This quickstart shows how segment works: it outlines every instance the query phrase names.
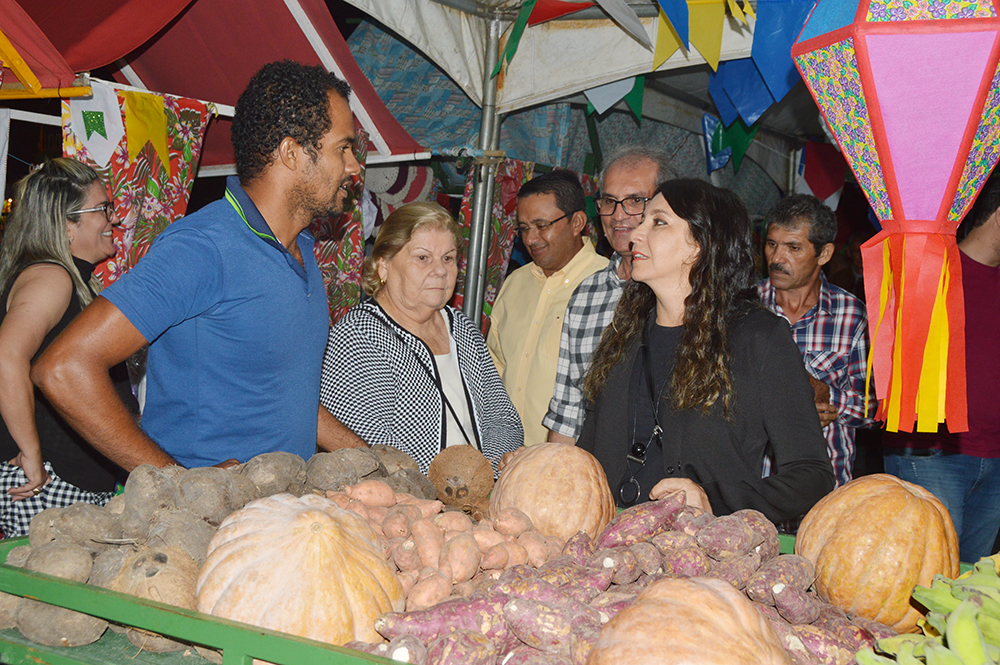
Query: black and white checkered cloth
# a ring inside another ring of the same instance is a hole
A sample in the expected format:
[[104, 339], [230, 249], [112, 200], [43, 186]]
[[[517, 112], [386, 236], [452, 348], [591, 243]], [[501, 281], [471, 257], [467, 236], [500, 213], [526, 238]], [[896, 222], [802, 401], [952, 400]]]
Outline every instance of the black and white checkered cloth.
[[56, 476], [50, 463], [46, 462], [44, 466], [52, 480], [43, 487], [39, 494], [20, 501], [13, 501], [8, 490], [28, 484], [28, 480], [24, 470], [20, 467], [4, 462], [0, 464], [0, 530], [5, 538], [27, 536], [32, 517], [43, 510], [54, 507], [66, 507], [78, 502], [86, 502], [101, 506], [105, 505], [115, 492], [96, 493], [83, 490], [62, 480]]
[[[370, 445], [383, 444], [399, 448], [416, 460], [425, 474], [431, 461], [446, 445], [445, 409], [434, 359], [427, 345], [393, 321], [373, 300], [351, 308], [331, 330], [323, 363], [320, 401], [331, 413]], [[522, 446], [523, 426], [491, 359], [482, 335], [461, 311], [447, 306], [444, 311], [448, 319], [466, 392], [478, 447], [495, 467], [502, 454]]]
[[548, 411], [542, 422], [545, 427], [557, 433], [577, 439], [582, 431], [585, 415], [582, 388], [583, 379], [605, 328], [612, 322], [615, 308], [627, 281], [618, 277], [618, 268], [622, 260], [620, 255], [614, 254], [608, 266], [604, 269], [586, 278], [575, 290], [568, 303], [563, 325], [554, 391]]

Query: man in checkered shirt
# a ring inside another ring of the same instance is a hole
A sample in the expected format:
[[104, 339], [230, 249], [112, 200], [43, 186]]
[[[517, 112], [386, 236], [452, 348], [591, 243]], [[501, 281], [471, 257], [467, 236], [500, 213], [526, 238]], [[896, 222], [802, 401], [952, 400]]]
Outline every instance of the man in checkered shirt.
[[769, 277], [758, 284], [758, 290], [765, 306], [788, 320], [814, 387], [816, 405], [839, 487], [852, 479], [855, 453], [855, 428], [872, 426], [876, 406], [874, 393], [870, 391], [867, 414], [865, 407], [865, 367], [868, 350], [866, 310], [861, 301], [839, 287], [829, 284], [820, 268], [833, 256], [837, 225], [834, 212], [814, 196], [797, 194], [785, 198], [768, 213], [765, 252]]
[[599, 178], [600, 191], [597, 206], [605, 237], [615, 253], [607, 267], [585, 279], [575, 290], [568, 303], [562, 329], [554, 393], [542, 423], [549, 430], [547, 441], [574, 444], [584, 425], [584, 398], [581, 389], [584, 375], [605, 328], [612, 320], [614, 311], [625, 284], [631, 277], [631, 232], [641, 221], [646, 202], [654, 193], [658, 183], [677, 177], [667, 153], [644, 146], [621, 146], [611, 154]]

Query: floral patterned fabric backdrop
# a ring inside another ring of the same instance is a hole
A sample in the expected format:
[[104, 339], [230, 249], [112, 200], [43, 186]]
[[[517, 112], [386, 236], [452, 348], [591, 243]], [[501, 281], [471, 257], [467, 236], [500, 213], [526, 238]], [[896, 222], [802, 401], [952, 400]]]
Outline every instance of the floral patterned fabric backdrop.
[[[509, 158], [500, 162], [494, 186], [489, 248], [486, 263], [485, 291], [483, 301], [483, 318], [479, 328], [484, 329], [486, 320], [490, 316], [494, 302], [506, 275], [516, 234], [516, 221], [517, 193], [523, 184], [534, 177], [535, 164]], [[465, 282], [469, 241], [471, 232], [471, 209], [474, 187], [475, 169], [470, 169], [463, 196], [458, 223], [462, 230], [464, 242], [460, 250], [459, 272], [454, 295], [451, 302], [454, 307], [461, 308], [464, 300]], [[586, 196], [593, 197], [597, 189], [596, 179], [580, 173], [581, 182]], [[585, 232], [596, 241], [596, 230], [593, 224], [589, 224]]]
[[[169, 167], [163, 163], [150, 143], [146, 144], [133, 160], [129, 160], [127, 137], [123, 137], [113, 153], [109, 165], [102, 167], [95, 163], [75, 133], [70, 121], [70, 104], [64, 99], [62, 105], [63, 154], [94, 167], [109, 185], [113, 204], [122, 224], [113, 232], [118, 254], [98, 266], [95, 272], [106, 286], [122, 275], [144, 255], [157, 235], [171, 223], [185, 214], [209, 117], [208, 106], [196, 100], [162, 95], [166, 114]], [[123, 99], [119, 93], [118, 101], [124, 118]]]
[[[351, 204], [338, 218], [316, 219], [309, 228], [317, 240], [314, 250], [325, 284], [330, 310], [331, 324], [335, 323], [353, 306], [360, 302], [362, 272], [364, 256], [364, 229], [362, 207], [359, 196], [354, 196]], [[357, 126], [356, 155], [362, 170], [354, 180], [356, 194], [361, 192], [366, 172], [365, 165], [369, 143], [368, 134]]]

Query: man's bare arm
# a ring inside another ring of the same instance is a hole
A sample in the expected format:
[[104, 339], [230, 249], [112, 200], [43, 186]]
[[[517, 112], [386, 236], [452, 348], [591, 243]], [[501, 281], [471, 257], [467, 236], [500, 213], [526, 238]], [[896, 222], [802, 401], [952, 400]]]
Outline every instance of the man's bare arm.
[[129, 357], [148, 342], [124, 315], [108, 300], [98, 297], [65, 329], [37, 360], [31, 371], [31, 378], [71, 426], [75, 429], [100, 452], [128, 472], [142, 464], [152, 464], [161, 467], [177, 463], [139, 428], [116, 392], [109, 376], [109, 369]]
[[318, 410], [317, 443], [320, 449], [324, 451], [330, 451], [345, 448], [358, 448], [367, 447], [366, 443], [352, 431], [331, 414], [323, 405], [319, 403]]

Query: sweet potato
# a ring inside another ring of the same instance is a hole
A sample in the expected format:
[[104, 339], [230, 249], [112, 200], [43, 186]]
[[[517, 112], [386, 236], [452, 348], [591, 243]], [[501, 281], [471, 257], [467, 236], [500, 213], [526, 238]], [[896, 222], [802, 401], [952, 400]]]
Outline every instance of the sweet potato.
[[872, 634], [864, 628], [852, 622], [837, 623], [833, 628], [831, 632], [852, 651], [856, 652], [862, 649], [869, 648], [873, 648], [876, 640]]
[[498, 662], [504, 665], [573, 665], [572, 661], [568, 658], [559, 654], [555, 654], [540, 650], [522, 643], [509, 652]]
[[440, 554], [439, 567], [443, 569], [446, 563], [451, 567], [453, 584], [466, 581], [472, 578], [478, 570], [482, 556], [475, 538], [468, 532], [462, 532], [457, 536], [445, 542]]
[[346, 510], [353, 512], [369, 523], [371, 522], [368, 506], [364, 503], [355, 499], [351, 499], [346, 507]]
[[570, 582], [585, 574], [590, 569], [580, 564], [573, 558], [567, 555], [562, 555], [551, 559], [537, 569], [537, 576], [555, 585], [560, 586]]
[[403, 589], [404, 596], [408, 594], [413, 587], [419, 580], [419, 570], [407, 570], [398, 572], [397, 575]]
[[731, 516], [739, 519], [748, 525], [755, 534], [755, 543], [754, 547], [760, 556], [763, 563], [778, 556], [780, 552], [780, 545], [777, 528], [763, 513], [750, 509], [735, 511]]
[[509, 560], [509, 555], [508, 550], [503, 543], [498, 543], [490, 548], [483, 554], [480, 565], [483, 570], [500, 570], [506, 568]]
[[536, 577], [538, 571], [524, 564], [515, 564], [509, 566], [498, 579], [499, 582], [504, 583], [513, 581], [518, 579]]
[[522, 598], [536, 601], [565, 609], [570, 612], [572, 616], [579, 619], [582, 623], [602, 625], [607, 622], [608, 617], [595, 609], [569, 596], [561, 589], [539, 578], [523, 578], [511, 582], [499, 583], [495, 587], [496, 591], [514, 598]]
[[781, 618], [773, 607], [765, 605], [756, 604], [757, 609], [764, 613], [773, 630], [780, 640], [785, 651], [792, 661], [793, 665], [820, 665], [820, 662], [807, 647], [791, 625]]
[[427, 652], [427, 662], [437, 665], [494, 665], [496, 657], [496, 649], [493, 643], [484, 635], [474, 631], [458, 630], [438, 638], [428, 645]]
[[350, 641], [343, 645], [345, 648], [360, 652], [383, 657], [388, 657], [388, 643], [371, 643], [359, 641]]
[[827, 630], [810, 625], [794, 625], [793, 629], [809, 651], [824, 665], [847, 665], [854, 662], [854, 652], [833, 634]]
[[350, 497], [345, 492], [329, 490], [325, 494], [326, 498], [334, 502], [339, 507], [346, 510], [351, 501]]
[[635, 601], [638, 595], [634, 590], [623, 590], [617, 589], [610, 589], [600, 594], [593, 599], [590, 604], [593, 608], [602, 612], [610, 618], [614, 618], [617, 613], [629, 606]]
[[757, 570], [760, 564], [759, 554], [751, 550], [745, 554], [731, 557], [713, 563], [712, 569], [707, 575], [725, 580], [738, 589], [744, 589], [750, 576]]
[[452, 588], [452, 579], [434, 569], [430, 569], [429, 573], [425, 576], [422, 571], [421, 578], [411, 589], [406, 598], [406, 610], [410, 612], [425, 609], [438, 603], [450, 595]]
[[463, 532], [472, 530], [474, 526], [470, 517], [461, 511], [450, 509], [441, 512], [433, 518], [434, 523], [444, 530], [458, 531]]
[[512, 637], [504, 618], [502, 609], [508, 599], [505, 595], [497, 593], [485, 593], [462, 598], [446, 600], [430, 608], [411, 612], [387, 612], [376, 618], [373, 628], [389, 641], [401, 635], [413, 635], [425, 643], [454, 630], [472, 630], [483, 634], [496, 644], [506, 644]]
[[414, 665], [426, 665], [427, 661], [427, 648], [419, 639], [411, 635], [403, 635], [395, 638], [388, 643], [385, 656], [389, 659]]
[[360, 501], [369, 506], [388, 507], [393, 507], [396, 503], [395, 493], [389, 485], [383, 481], [378, 479], [365, 479], [354, 485], [345, 486], [344, 490], [352, 499]]
[[506, 507], [500, 511], [498, 515], [494, 518], [494, 529], [505, 536], [516, 538], [526, 531], [532, 529], [533, 525], [529, 517], [524, 513], [518, 509], [513, 507]]
[[483, 553], [500, 542], [504, 541], [505, 537], [490, 526], [485, 526], [480, 522], [471, 532]]
[[571, 649], [571, 636], [573, 632], [573, 616], [569, 610], [526, 598], [515, 598], [504, 604], [503, 613], [511, 632], [527, 645], [549, 652], [569, 656]]
[[545, 538], [542, 534], [532, 529], [521, 534], [517, 539], [517, 543], [523, 547], [527, 553], [528, 563], [537, 568], [544, 564], [548, 558], [548, 549]]
[[654, 574], [662, 571], [662, 554], [656, 546], [649, 542], [641, 542], [633, 545], [629, 548], [633, 555], [635, 556], [641, 570], [647, 574]]
[[595, 548], [593, 540], [586, 531], [579, 531], [568, 539], [563, 547], [562, 554], [572, 556], [579, 564], [584, 564], [594, 552]]
[[702, 549], [696, 546], [695, 547], [681, 548], [664, 553], [662, 564], [663, 573], [670, 577], [694, 577], [704, 575], [712, 569], [712, 561]]
[[617, 514], [599, 535], [595, 541], [595, 548], [602, 549], [630, 545], [647, 540], [671, 528], [677, 515], [685, 505], [686, 492], [679, 491], [655, 501], [650, 501], [636, 505]]
[[523, 546], [516, 542], [505, 541], [498, 544], [499, 546], [505, 548], [508, 554], [508, 567], [522, 565], [528, 563], [528, 553]]
[[576, 629], [571, 637], [571, 661], [572, 665], [586, 665], [590, 653], [600, 636], [600, 629], [591, 626], [587, 626]]
[[675, 520], [672, 528], [676, 531], [680, 531], [691, 536], [696, 536], [699, 531], [710, 522], [716, 519], [714, 515], [694, 506], [685, 506], [678, 514]]
[[388, 538], [407, 538], [410, 534], [410, 528], [411, 518], [404, 511], [394, 508], [388, 512], [382, 521], [381, 528], [383, 534]]
[[617, 584], [628, 584], [636, 580], [642, 571], [637, 560], [628, 547], [614, 547], [616, 548], [599, 549], [592, 555], [589, 562], [591, 566], [609, 568], [615, 571], [611, 582]]
[[591, 592], [595, 595], [608, 589], [611, 585], [614, 574], [614, 568], [607, 568], [603, 567], [582, 567], [583, 569], [580, 576], [560, 586], [566, 591], [571, 587], [578, 591], [587, 591]]
[[781, 555], [762, 564], [760, 568], [747, 581], [746, 592], [751, 599], [769, 605], [774, 605], [771, 590], [774, 585], [779, 583], [794, 586], [804, 591], [811, 586], [815, 578], [815, 571], [812, 563], [807, 559], [798, 555]]
[[416, 549], [416, 545], [412, 539], [396, 538], [389, 541], [390, 547], [391, 557], [397, 568], [401, 571], [419, 570], [421, 567], [421, 561]]
[[420, 511], [423, 518], [428, 519], [433, 517], [442, 511], [444, 504], [438, 500], [434, 499], [430, 500], [417, 497], [409, 494], [397, 493], [395, 496], [398, 505], [412, 505], [417, 507]]
[[672, 551], [686, 548], [697, 547], [697, 542], [694, 537], [683, 532], [674, 530], [675, 531], [666, 531], [652, 538], [649, 542], [658, 548], [661, 553], [665, 555]]
[[420, 519], [411, 522], [411, 538], [415, 544], [417, 554], [423, 566], [438, 567], [441, 551], [444, 544], [444, 533], [438, 526], [428, 519]]
[[556, 536], [546, 536], [545, 541], [546, 555], [545, 562], [561, 555], [566, 541]]
[[876, 640], [891, 637], [897, 634], [895, 630], [888, 626], [879, 622], [860, 616], [856, 616], [850, 619], [855, 624], [866, 630]]
[[792, 624], [806, 624], [811, 623], [819, 617], [820, 610], [818, 601], [814, 598], [795, 586], [787, 585], [779, 582], [772, 587], [772, 597], [777, 612], [787, 621]]
[[697, 543], [709, 556], [718, 561], [724, 559], [745, 554], [754, 546], [754, 533], [743, 520], [727, 515], [717, 518], [702, 528], [696, 536]]

